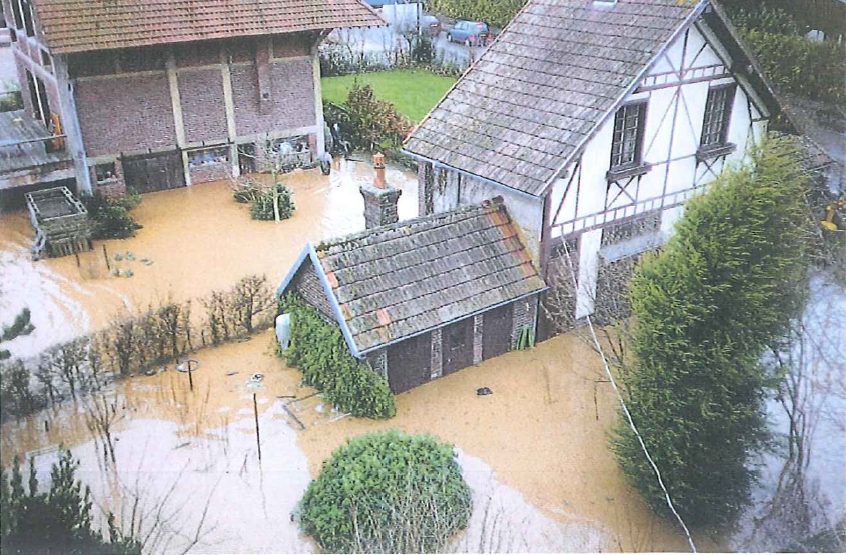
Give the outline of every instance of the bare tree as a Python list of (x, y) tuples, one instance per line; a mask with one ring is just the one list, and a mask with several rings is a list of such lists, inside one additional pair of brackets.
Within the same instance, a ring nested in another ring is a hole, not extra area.
[(117, 459), (114, 444), (114, 437), (115, 425), (126, 417), (124, 407), (120, 406), (120, 399), (114, 394), (107, 394), (103, 392), (95, 392), (85, 397), (83, 401), (84, 415), (87, 427), (94, 437), (95, 441), (100, 443), (103, 451), (103, 459), (107, 466), (110, 460), (113, 466), (117, 464)]

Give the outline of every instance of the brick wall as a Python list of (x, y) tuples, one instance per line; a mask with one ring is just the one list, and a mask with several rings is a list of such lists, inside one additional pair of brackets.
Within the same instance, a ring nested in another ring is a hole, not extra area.
[(78, 114), (87, 156), (94, 156), (136, 151), (152, 148), (162, 148), (176, 145), (175, 128), (167, 74), (163, 73), (123, 76), (114, 78), (78, 81), (74, 87)]
[(334, 321), (334, 315), (321, 283), (311, 263), (307, 260), (297, 272), (293, 280), (293, 286), (295, 291), (309, 304), (326, 317)]
[(239, 135), (263, 134), (273, 130), (312, 126), (316, 124), (316, 118), (312, 64), (311, 59), (274, 62), (269, 67), (271, 93), (271, 101), (266, 114), (260, 114), (257, 70), (254, 64), (239, 64), (231, 67), (231, 74), (236, 126)]
[(232, 176), (232, 167), (231, 163), (220, 163), (194, 167), (189, 169), (190, 176), (192, 184), (202, 183), (227, 179)]
[(183, 70), (178, 73), (178, 83), (186, 140), (190, 142), (213, 141), (227, 138), (228, 132), (227, 126), (222, 75), (220, 69), (204, 69), (200, 70)]

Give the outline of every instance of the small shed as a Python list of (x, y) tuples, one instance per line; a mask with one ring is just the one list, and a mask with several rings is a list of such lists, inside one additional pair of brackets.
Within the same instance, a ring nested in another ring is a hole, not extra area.
[(396, 394), (516, 348), (521, 335), (535, 332), (539, 293), (547, 289), (500, 197), (479, 204), (383, 226), (325, 242), (315, 247), (308, 244), (277, 290), (280, 295), (294, 290), (326, 319), (338, 323), (353, 356), (367, 359), (374, 370), (385, 378)]
[(33, 254), (37, 259), (45, 250), (49, 256), (63, 256), (91, 249), (91, 229), (87, 209), (71, 192), (67, 187), (57, 187), (28, 193), (25, 196), (33, 228), (36, 234), (33, 246)]

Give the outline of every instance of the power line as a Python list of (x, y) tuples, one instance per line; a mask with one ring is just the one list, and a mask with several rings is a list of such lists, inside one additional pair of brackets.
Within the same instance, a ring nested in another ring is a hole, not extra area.
[[(657, 478), (658, 483), (664, 494), (667, 505), (681, 526), (685, 534), (689, 545), (693, 553), (699, 553), (692, 538), (689, 530), (682, 518), (676, 510), (657, 466), (650, 454), (619, 391), (618, 387), (611, 371), (604, 352), (595, 332), (591, 317), (587, 315), (586, 320), (595, 346), (600, 355), (606, 374), (618, 399), (630, 427), (637, 438), (642, 449)], [(566, 241), (562, 241), (567, 259), (568, 267), (576, 298), (576, 302), (578, 306), (578, 285), (570, 253)]]

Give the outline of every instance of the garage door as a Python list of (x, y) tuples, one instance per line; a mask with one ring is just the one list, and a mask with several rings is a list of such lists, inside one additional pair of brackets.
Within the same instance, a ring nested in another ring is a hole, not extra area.
[(430, 334), (426, 333), (400, 342), (389, 347), (387, 356), (389, 384), (393, 394), (401, 393), (429, 381), (431, 374), (431, 341)]
[(131, 158), (124, 158), (122, 162), (126, 187), (138, 193), (145, 193), (176, 188), (185, 186), (185, 181), (181, 154), (177, 151), (160, 153)]
[(512, 337), (512, 324), (513, 304), (508, 304), (503, 306), (489, 311), (484, 314), (483, 321), (483, 359), (487, 359), (501, 355), (510, 350)]
[(470, 317), (445, 327), (442, 334), (443, 346), (442, 350), (443, 362), (443, 375), (449, 374), (473, 364), (473, 326), (474, 318)]

